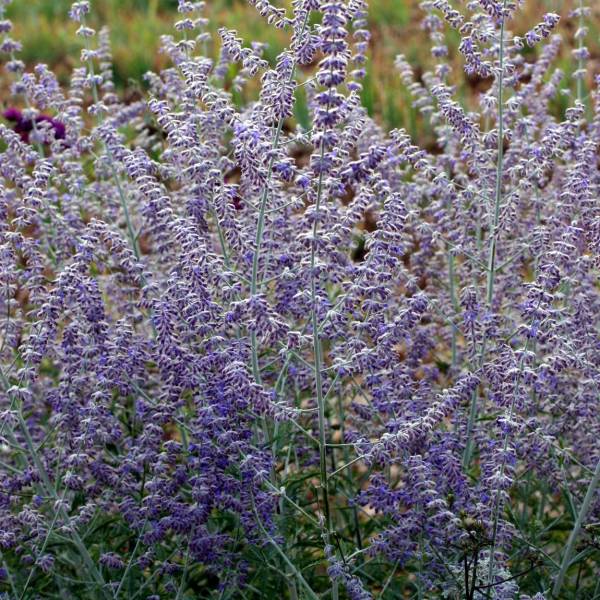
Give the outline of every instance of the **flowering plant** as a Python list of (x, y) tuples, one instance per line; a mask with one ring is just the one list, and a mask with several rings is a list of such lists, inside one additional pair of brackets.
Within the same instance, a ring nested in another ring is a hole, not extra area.
[[(288, 10), (264, 0), (250, 0), (267, 24), (289, 32), (289, 46), (269, 63), (262, 43), (247, 44), (234, 30), (220, 29), (215, 40), (208, 32), (202, 3), (179, 0), (175, 34), (161, 40), (171, 66), (146, 76), (147, 97), (125, 103), (113, 84), (109, 32), (90, 28), (88, 1), (75, 1), (70, 12), (84, 47), (66, 90), (44, 63), (26, 70), (7, 19), (0, 20), (1, 46), (15, 106), (4, 113), (0, 167), (0, 589), (11, 597), (122, 598), (529, 598), (598, 597), (600, 446), (599, 391), (600, 95), (586, 68), (586, 6), (576, 8), (574, 93), (564, 114), (557, 115), (552, 104), (566, 75), (552, 66), (559, 49), (558, 14), (545, 14), (521, 37), (512, 32), (520, 6), (509, 0), (473, 0), (456, 9), (446, 0), (424, 0), (421, 5), (437, 66), (417, 77), (404, 55), (397, 56), (398, 75), (436, 137), (431, 149), (419, 148), (405, 130), (385, 131), (366, 113), (360, 95), (370, 37), (365, 0), (295, 0)], [(486, 83), (471, 111), (457, 99), (443, 30), (446, 26), (459, 33), (465, 71)], [(231, 95), (259, 78), (261, 91), (255, 100), (238, 107)], [(310, 128), (297, 126), (294, 113), (299, 89), (308, 97)]]

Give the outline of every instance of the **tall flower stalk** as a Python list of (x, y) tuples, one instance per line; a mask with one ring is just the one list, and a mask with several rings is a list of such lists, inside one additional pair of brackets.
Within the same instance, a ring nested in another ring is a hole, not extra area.
[[(507, 14), (507, 0), (503, 0), (502, 5), (498, 4), (499, 20), (498, 59), (498, 69), (496, 78), (497, 94), (497, 151), (493, 207), (490, 230), (486, 275), (486, 288), (485, 295), (487, 310), (493, 310), (494, 286), (496, 275), (496, 261), (502, 199), (502, 194), (504, 163), (504, 82), (505, 60), (505, 25)], [(472, 443), (473, 431), (478, 413), (478, 390), (475, 390), (472, 397), (467, 426), (467, 435), (464, 456), (464, 465), (468, 469), (472, 456)], [(482, 338), (478, 367), (481, 368), (485, 359), (487, 337)]]

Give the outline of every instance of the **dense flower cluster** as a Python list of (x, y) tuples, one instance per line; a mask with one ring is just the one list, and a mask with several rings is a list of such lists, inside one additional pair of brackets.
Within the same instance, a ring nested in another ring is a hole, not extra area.
[[(404, 55), (397, 59), (398, 75), (435, 137), (435, 145), (421, 149), (405, 130), (384, 131), (367, 113), (360, 98), (369, 39), (366, 0), (295, 0), (288, 11), (263, 0), (250, 2), (268, 23), (289, 32), (289, 45), (270, 64), (263, 43), (248, 44), (231, 29), (209, 35), (202, 2), (179, 1), (175, 33), (161, 40), (171, 66), (146, 76), (147, 97), (125, 103), (112, 81), (109, 31), (92, 29), (89, 2), (75, 1), (70, 12), (84, 49), (66, 90), (43, 63), (27, 72), (0, 0), (0, 45), (13, 94), (0, 131), (0, 588), (11, 597), (152, 598), (528, 598), (599, 597), (600, 543), (600, 342), (600, 90), (589, 78), (586, 24), (591, 12), (579, 4), (572, 94), (562, 115), (553, 102), (569, 85), (568, 76), (551, 66), (559, 51), (558, 15), (548, 12), (521, 37), (512, 34), (520, 15), (518, 4), (505, 0), (474, 0), (457, 7), (445, 0), (421, 2), (436, 68), (416, 76)], [(444, 27), (456, 30), (466, 73), (487, 83), (475, 106), (465, 106), (457, 96)], [(294, 125), (298, 88), (308, 98), (309, 130)], [(261, 84), (257, 99), (240, 107), (233, 98), (251, 79)]]

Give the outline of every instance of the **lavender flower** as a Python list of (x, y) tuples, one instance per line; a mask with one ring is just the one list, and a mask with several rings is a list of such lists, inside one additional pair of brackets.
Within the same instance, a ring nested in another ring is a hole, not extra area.
[[(288, 43), (276, 54), (224, 27), (213, 38), (202, 2), (178, 1), (173, 34), (160, 38), (166, 67), (145, 77), (149, 93), (127, 102), (113, 78), (109, 31), (88, 26), (89, 2), (74, 2), (70, 12), (84, 47), (67, 87), (42, 63), (29, 72), (14, 54), (20, 50), (0, 0), (0, 48), (6, 55), (6, 86), (12, 94), (0, 128), (0, 516), (0, 596), (119, 597), (139, 593), (152, 597), (370, 598), (383, 597), (539, 598), (539, 590), (553, 588), (554, 597), (597, 594), (600, 457), (598, 450), (600, 212), (596, 201), (599, 195), (600, 93), (585, 77), (594, 53), (584, 45), (590, 12), (578, 6), (572, 98), (560, 90), (572, 84), (554, 64), (561, 55), (559, 14), (538, 15), (528, 24), (517, 2), (478, 0), (455, 7), (444, 0), (424, 0), (422, 27), (432, 44), (432, 69), (414, 70), (405, 55), (397, 56), (398, 81), (412, 97), (418, 133), (385, 129), (361, 102), (372, 35), (366, 1), (295, 0), (287, 9), (259, 0), (250, 4)], [(467, 101), (457, 92), (456, 51), (471, 84), (480, 80), (483, 92)], [(296, 124), (299, 95), (306, 98), (307, 129)], [(428, 144), (418, 135), (425, 122)]]

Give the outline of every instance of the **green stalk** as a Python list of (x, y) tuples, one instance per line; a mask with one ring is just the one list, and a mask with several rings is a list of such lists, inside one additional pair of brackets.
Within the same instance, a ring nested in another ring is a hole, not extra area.
[[(495, 553), (500, 514), (500, 490), (498, 490), (495, 497), (494, 506), (493, 529), (492, 534), (488, 574), (488, 590), (487, 597), (489, 598), (493, 588), (493, 583), (492, 581), (494, 574)], [(520, 386), (521, 379), (525, 365), (525, 358), (529, 350), (530, 338), (528, 337), (523, 348), (523, 352), (519, 364), (519, 368), (513, 391), (512, 399), (509, 411), (509, 419), (512, 419), (514, 413), (517, 396)], [(509, 433), (504, 434), (503, 453), (504, 457), (508, 449), (509, 439)], [(502, 478), (504, 474), (507, 462), (503, 459), (500, 472)], [(537, 311), (541, 302), (540, 298), (535, 310)]]
[[(503, 0), (502, 13), (500, 24), (499, 57), (498, 89), (497, 94), (498, 116), (498, 134), (496, 175), (494, 209), (487, 266), (486, 301), (487, 308), (490, 309), (493, 301), (496, 265), (497, 243), (500, 209), (502, 198), (502, 183), (504, 152), (503, 142), (504, 132), (503, 97), (505, 33), (505, 25), (507, 0)], [(469, 468), (472, 453), (472, 440), (474, 424), (477, 418), (477, 411), (478, 389), (473, 392), (471, 403), (469, 418), (467, 426), (467, 437), (463, 461), (464, 468)], [(485, 357), (486, 343), (484, 338), (481, 349), (479, 364), (481, 368)]]
[(1, 552), (0, 553), (0, 559), (2, 560), (2, 564), (6, 572), (8, 581), (12, 592), (15, 599), (18, 598), (18, 595), (16, 587), (11, 573), (7, 563), (4, 559)]
[(590, 482), (576, 520), (568, 538), (567, 545), (560, 567), (559, 573), (555, 581), (552, 591), (552, 597), (558, 598), (567, 572), (569, 567), (577, 539), (583, 524), (586, 518), (593, 500), (596, 491), (600, 482), (600, 458), (596, 465), (593, 477)]
[[(495, 554), (500, 512), (500, 489), (496, 494), (494, 505), (494, 511), (492, 537), (490, 551), (488, 575), (488, 590), (487, 597), (490, 597), (492, 589), (495, 565)], [(513, 392), (513, 397), (510, 408), (509, 417), (511, 420), (513, 415), (517, 396), (519, 390), (521, 378), (524, 368), (525, 357), (527, 353), (529, 345), (529, 337), (525, 344), (523, 354), (520, 361), (518, 374)], [(505, 456), (508, 449), (509, 439), (508, 433), (506, 433), (504, 438), (503, 451), (503, 456)], [(506, 461), (503, 459), (500, 472), (502, 478), (505, 471)]]
[[(454, 260), (454, 256), (450, 250), (448, 253), (448, 271), (450, 294), (451, 302), (454, 312), (453, 318), (459, 313), (459, 304), (456, 296), (455, 283)], [(457, 328), (453, 323), (452, 328), (451, 353), (451, 361), (452, 367), (456, 367), (457, 349)]]
[[(318, 411), (320, 482), (322, 491), (327, 543), (331, 543), (332, 521), (329, 499), (329, 480), (327, 470), (327, 451), (325, 406), (326, 402), (322, 388), (322, 345), (319, 332), (319, 322), (316, 308), (317, 294), (315, 272), (319, 217), (323, 188), (323, 171), (321, 170), (318, 181), (312, 237), (310, 261), (311, 285), (311, 319), (313, 331), (314, 368), (315, 376), (315, 382)], [(332, 600), (338, 600), (338, 581), (333, 581), (332, 586)], [(324, 143), (321, 141), (320, 158), (322, 163), (324, 155)]]
[(301, 573), (291, 561), (264, 527), (261, 521), (253, 500), (253, 509), (256, 519), (257, 524), (269, 542), (280, 556), (286, 565), (298, 580), (299, 584), (303, 587), (308, 597), (312, 600), (319, 600), (319, 597), (312, 589)]
[[(58, 517), (58, 512), (56, 512), (53, 518), (49, 528), (42, 545), (38, 553), (37, 551), (38, 556), (42, 556), (47, 546), (48, 542), (56, 524)], [(35, 563), (30, 571), (21, 594), (17, 596), (15, 596), (15, 600), (17, 597), (21, 600), (24, 599), (32, 579), (35, 573), (36, 569)], [(60, 501), (64, 500), (64, 491)]]
[[(58, 497), (45, 468), (36, 450), (27, 425), (22, 415), (20, 407), (16, 412), (18, 421), (24, 437), (28, 451), (40, 475), (44, 487), (47, 493), (55, 500), (60, 500)], [(102, 590), (102, 595), (105, 595), (103, 587), (105, 583), (101, 575), (91, 557), (85, 545), (76, 530), (72, 529), (70, 532), (72, 540), (80, 553), (82, 559), (94, 580)], [(65, 523), (69, 523), (69, 517), (61, 503), (59, 503), (58, 511)]]
[[(580, 510), (572, 530), (567, 541), (567, 546), (561, 563), (560, 568), (552, 589), (552, 596), (558, 598), (571, 562), (571, 559), (579, 533), (589, 511), (592, 501), (600, 480), (600, 460), (598, 460), (594, 473), (587, 490)], [(583, 80), (580, 75), (577, 79), (577, 101), (583, 102)], [(583, 14), (583, 0), (579, 0), (579, 29), (582, 29), (584, 25)], [(577, 46), (580, 51), (583, 47), (583, 37), (578, 37)], [(583, 68), (583, 60), (579, 58), (577, 64), (577, 68), (580, 73)]]
[[(122, 209), (125, 217), (128, 234), (132, 248), (137, 261), (139, 262), (140, 256), (137, 240), (130, 216), (124, 192), (121, 185), (111, 154), (106, 145), (104, 145), (110, 160), (110, 166), (111, 174), (116, 185)], [(92, 88), (92, 94), (95, 105), (99, 103), (99, 97), (96, 83), (94, 78), (95, 74), (94, 64), (92, 59), (88, 59), (88, 68), (93, 81)], [(85, 46), (88, 51), (90, 50), (89, 38), (85, 37)], [(104, 119), (101, 112), (96, 119), (100, 124)], [(86, 26), (85, 19), (82, 19), (82, 25)]]
[(130, 571), (133, 566), (133, 561), (136, 555), (141, 542), (142, 536), (147, 523), (147, 516), (142, 527), (139, 534), (125, 570), (122, 576), (114, 595), (115, 600), (118, 600), (121, 590), (128, 575)]
[(187, 577), (189, 566), (189, 558), (190, 554), (189, 550), (190, 542), (190, 536), (188, 536), (188, 541), (186, 550), (185, 555), (185, 559), (183, 571), (180, 583), (175, 600), (181, 600), (182, 596)]
[[(15, 412), (19, 427), (22, 432), (27, 450), (40, 476), (43, 489), (49, 497), (58, 502), (57, 515), (58, 513), (66, 525), (70, 522), (69, 517), (62, 505), (61, 498), (59, 498), (42, 461), (38, 453), (22, 413), (21, 401), (18, 401)], [(104, 588), (105, 583), (80, 536), (76, 530), (70, 530), (71, 540), (77, 548), (86, 567), (89, 571), (95, 583), (100, 587), (102, 596), (106, 596)], [(0, 370), (0, 379), (7, 392), (10, 384), (4, 373)], [(15, 437), (13, 431), (8, 429), (13, 443), (20, 446)]]
[[(331, 529), (331, 517), (329, 503), (327, 464), (325, 414), (325, 400), (322, 389), (322, 346), (319, 331), (319, 325), (316, 307), (317, 296), (315, 271), (316, 261), (316, 245), (318, 233), (318, 225), (323, 186), (323, 172), (319, 176), (316, 198), (310, 261), (311, 277), (311, 300), (312, 306), (311, 317), (313, 332), (313, 341), (315, 382), (318, 411), (319, 435), (320, 479), (322, 491), (327, 534), (330, 535)], [(321, 161), (324, 154), (324, 144), (321, 142)]]
[[(256, 295), (258, 288), (258, 276), (260, 253), (264, 235), (266, 209), (269, 193), (269, 186), (271, 179), (275, 156), (274, 151), (268, 163), (268, 175), (263, 192), (260, 203), (255, 242), (255, 251), (253, 256), (250, 292), (252, 296)], [(252, 365), (253, 373), (256, 383), (261, 383), (260, 372), (258, 358), (258, 347), (256, 334), (253, 330), (251, 334), (252, 358)], [(283, 125), (283, 117), (278, 122), (272, 146), (272, 151), (278, 147)], [(290, 74), (290, 80), (294, 77), (295, 67)]]
[[(273, 152), (268, 164), (268, 173), (260, 203), (255, 242), (255, 249), (252, 264), (252, 272), (250, 290), (251, 296), (255, 296), (258, 290), (259, 284), (259, 266), (260, 252), (263, 240), (266, 214), (266, 209), (269, 195), (269, 191), (275, 158), (275, 151), (278, 147), (284, 122), (284, 118), (280, 118), (278, 122), (273, 140), (272, 148)], [(254, 379), (256, 383), (260, 384), (261, 380), (258, 356), (258, 344), (257, 337), (255, 332), (251, 332), (252, 367)], [(296, 70), (296, 63), (292, 68), (287, 82), (288, 84), (293, 80)], [(303, 32), (308, 22), (310, 12), (307, 12), (301, 31)]]
[(491, 241), (489, 250), (488, 261), (486, 296), (486, 301), (489, 308), (492, 304), (495, 278), (495, 272), (497, 241), (500, 210), (502, 195), (502, 182), (504, 151), (503, 143), (504, 133), (503, 98), (504, 62), (504, 53), (505, 15), (507, 0), (503, 0), (502, 15), (500, 25), (498, 91), (497, 97), (498, 111), (498, 133), (496, 178), (494, 208), (494, 212), (491, 235)]

